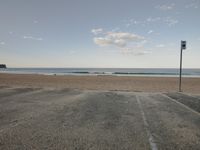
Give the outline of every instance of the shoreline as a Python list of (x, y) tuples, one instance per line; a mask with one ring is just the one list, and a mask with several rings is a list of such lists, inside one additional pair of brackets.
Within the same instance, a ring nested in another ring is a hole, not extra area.
[[(178, 92), (178, 85), (179, 77), (167, 77), (133, 76), (121, 76), (105, 75), (89, 76), (85, 75), (81, 76), (68, 75), (61, 76), (63, 75), (51, 75), (29, 74), (16, 74), (0, 73), (0, 86), (7, 86), (11, 87), (16, 86), (36, 87), (47, 88), (68, 88), (72, 89), (91, 90), (101, 90), (120, 91), (143, 92)], [(182, 79), (182, 86), (183, 92), (191, 93), (196, 94), (200, 94), (200, 78), (190, 77), (192, 78), (184, 77)]]
[[(128, 76), (153, 77), (179, 77), (179, 69), (177, 68), (9, 68), (1, 71), (0, 69), (0, 73), (15, 74), (30, 74), (49, 75), (55, 75), (60, 76), (64, 75), (69, 76), (71, 75), (76, 76), (96, 76), (100, 75), (105, 76), (103, 75), (122, 76)], [(182, 76), (187, 78), (196, 77), (200, 78), (200, 69), (184, 68), (183, 73), (182, 71)]]
[[(27, 73), (19, 72), (20, 73), (16, 72), (15, 73), (9, 72), (0, 72), (0, 74), (5, 74), (22, 75), (36, 75), (53, 76), (105, 76), (122, 77), (145, 77), (149, 78), (147, 77), (163, 78), (161, 77), (166, 78), (179, 78), (179, 75), (162, 74), (145, 73), (130, 73), (114, 74), (116, 73), (111, 74), (107, 73), (103, 74), (87, 73), (29, 73), (25, 72)], [(185, 78), (200, 78), (200, 76), (196, 75), (183, 75), (182, 73), (182, 77)]]

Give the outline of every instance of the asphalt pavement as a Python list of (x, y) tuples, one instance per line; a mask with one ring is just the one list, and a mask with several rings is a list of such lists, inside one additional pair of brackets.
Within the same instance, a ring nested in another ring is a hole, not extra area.
[(83, 150), (169, 150), (199, 150), (200, 146), (200, 100), (198, 95), (192, 95), (184, 93), (154, 93), (132, 92), (108, 91), (81, 90), (69, 89), (21, 88), (1, 87), (0, 90), (0, 150), (14, 150), (18, 149), (23, 150), (31, 149), (38, 150), (42, 149)]

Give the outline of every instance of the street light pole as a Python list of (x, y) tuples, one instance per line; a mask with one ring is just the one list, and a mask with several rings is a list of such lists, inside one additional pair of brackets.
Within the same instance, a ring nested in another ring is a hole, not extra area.
[(182, 80), (182, 52), (183, 50), (181, 46), (180, 59), (180, 65), (179, 78), (179, 92), (182, 92), (181, 86)]
[(181, 83), (182, 85), (182, 54), (184, 49), (186, 49), (186, 41), (181, 41), (181, 45), (180, 58), (180, 68), (179, 81), (179, 92), (182, 92)]

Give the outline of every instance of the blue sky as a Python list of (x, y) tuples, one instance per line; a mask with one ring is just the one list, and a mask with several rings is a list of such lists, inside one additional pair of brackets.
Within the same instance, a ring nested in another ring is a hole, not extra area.
[(180, 41), (187, 40), (187, 50), (184, 51), (183, 64), (184, 68), (200, 68), (200, 0), (136, 0), (57, 0), (0, 0), (0, 18), (1, 22), (0, 29), (0, 63), (4, 63), (11, 67), (90, 67), (145, 68), (175, 68), (179, 66)]

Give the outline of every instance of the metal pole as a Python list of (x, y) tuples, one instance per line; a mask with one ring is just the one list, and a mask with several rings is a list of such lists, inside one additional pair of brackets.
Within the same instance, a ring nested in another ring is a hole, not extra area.
[(182, 52), (183, 50), (181, 45), (180, 59), (180, 69), (179, 82), (179, 92), (182, 92), (181, 86), (182, 76)]

